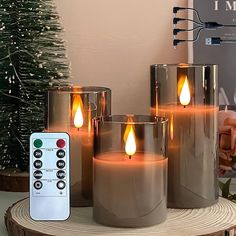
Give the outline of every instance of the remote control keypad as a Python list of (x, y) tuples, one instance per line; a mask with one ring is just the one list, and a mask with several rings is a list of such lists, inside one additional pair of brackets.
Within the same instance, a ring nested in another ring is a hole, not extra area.
[(35, 161), (34, 162), (34, 166), (37, 170), (38, 169), (42, 168), (43, 163), (41, 162), (43, 161), (37, 160)]
[(33, 195), (35, 196), (40, 197), (66, 196), (66, 190), (65, 192), (66, 182), (66, 140), (62, 139), (34, 139), (33, 142), (33, 188), (34, 186)]
[(41, 181), (38, 181), (34, 182), (34, 188), (38, 190), (40, 190), (41, 189), (43, 185)]
[(65, 152), (63, 149), (59, 149), (56, 154), (58, 158), (64, 158), (66, 153)]
[(65, 168), (66, 163), (64, 162), (66, 161), (60, 160), (58, 161), (57, 162), (57, 166), (60, 170), (61, 169)]
[(34, 152), (34, 157), (37, 158), (41, 158), (43, 154), (41, 150), (40, 149), (36, 149)]

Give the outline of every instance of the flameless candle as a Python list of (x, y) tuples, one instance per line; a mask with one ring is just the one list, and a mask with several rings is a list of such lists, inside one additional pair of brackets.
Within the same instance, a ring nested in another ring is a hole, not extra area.
[[(166, 146), (166, 133), (167, 121), (163, 119), (155, 119), (148, 117), (112, 116), (96, 122), (95, 148), (94, 167), (94, 209), (93, 214), (96, 221), (102, 224), (118, 227), (141, 227), (153, 225), (164, 221), (166, 218), (167, 159), (165, 154)], [(107, 129), (110, 129), (109, 135), (104, 136), (104, 129), (107, 133)]]
[(111, 111), (110, 106), (111, 92), (109, 89), (100, 87), (75, 87), (70, 87), (54, 88), (48, 91), (48, 112), (47, 129), (51, 132), (67, 132), (70, 136), (70, 156), (71, 196), (71, 206), (92, 206), (92, 169), (94, 145), (93, 146), (94, 132), (92, 119), (98, 116), (109, 115)]
[[(158, 114), (169, 118), (169, 140), (168, 157), (169, 161), (168, 170), (168, 207), (177, 208), (199, 208), (209, 206), (217, 202), (218, 196), (217, 173), (217, 149), (218, 145), (217, 128), (217, 116), (218, 112), (217, 99), (218, 94), (217, 73), (217, 66), (183, 65), (155, 65), (151, 67), (152, 114), (156, 115), (156, 107), (158, 107)], [(158, 100), (158, 104), (154, 101)]]

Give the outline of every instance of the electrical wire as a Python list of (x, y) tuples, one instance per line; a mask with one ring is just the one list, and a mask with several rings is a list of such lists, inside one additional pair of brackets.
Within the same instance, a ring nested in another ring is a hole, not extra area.
[(176, 28), (173, 29), (173, 35), (175, 36), (182, 32), (193, 32), (198, 29), (202, 28), (202, 26), (199, 26), (195, 27), (191, 29)]
[(198, 26), (191, 29), (187, 29), (183, 31), (194, 31), (200, 28), (202, 28), (202, 26)]
[(236, 40), (221, 40), (221, 43), (236, 43)]
[(187, 42), (194, 42), (198, 41), (199, 37), (200, 37), (200, 33), (204, 28), (203, 27), (199, 29), (195, 38), (196, 39), (188, 40), (184, 40)]
[(190, 10), (194, 11), (197, 16), (198, 19), (200, 23), (204, 24), (204, 23), (201, 19), (199, 13), (196, 9), (192, 8), (185, 8), (186, 10)]
[[(173, 45), (176, 46), (180, 43), (183, 42), (195, 42), (199, 39), (201, 31), (205, 29), (207, 30), (218, 29), (224, 27), (236, 27), (236, 24), (227, 24), (223, 25), (216, 22), (204, 22), (202, 21), (198, 11), (196, 9), (188, 7), (187, 8), (183, 7), (173, 7), (174, 18), (173, 19), (174, 28), (173, 32), (174, 38)], [(181, 10), (189, 10), (193, 11), (196, 15), (197, 16), (197, 20), (185, 18), (179, 18), (175, 17), (177, 12)], [(193, 31), (198, 30), (195, 38), (186, 40), (184, 39), (176, 39), (175, 37), (178, 33), (183, 32), (195, 32)], [(221, 43), (236, 43), (236, 40), (222, 40), (221, 38), (213, 37), (214, 38), (209, 38), (207, 42), (209, 46), (210, 45), (218, 45)], [(188, 21), (198, 26), (191, 28), (193, 29), (186, 29), (176, 28), (176, 24), (177, 25), (179, 21)]]
[(173, 46), (176, 47), (179, 43), (186, 42), (193, 42), (193, 43), (197, 41), (198, 41), (199, 37), (200, 37), (200, 33), (204, 28), (203, 27), (199, 29), (195, 38), (193, 39), (174, 39), (173, 42)]
[(182, 18), (182, 20), (189, 21), (194, 23), (200, 26), (204, 26), (204, 24), (202, 23), (200, 23), (196, 21), (195, 20)]
[(236, 27), (236, 23), (235, 25), (223, 25), (223, 27)]

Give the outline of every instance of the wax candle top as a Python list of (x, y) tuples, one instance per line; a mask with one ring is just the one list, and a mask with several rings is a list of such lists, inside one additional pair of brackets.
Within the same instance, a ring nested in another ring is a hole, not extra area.
[[(162, 124), (162, 125), (167, 123), (167, 119), (163, 117), (158, 117), (143, 115), (121, 115), (114, 115), (112, 116), (108, 116), (101, 118), (103, 119), (99, 118), (97, 120), (98, 123), (101, 123), (105, 125), (108, 124), (123, 124), (128, 125), (126, 124), (135, 125), (153, 125)], [(132, 116), (132, 120), (131, 122), (129, 118)]]
[(56, 86), (47, 90), (50, 92), (66, 93), (81, 94), (79, 95), (83, 94), (100, 93), (110, 93), (111, 89), (106, 87), (88, 86), (83, 87), (81, 86), (77, 86), (70, 85), (66, 86)]
[[(208, 105), (190, 105), (186, 106), (174, 104), (170, 104), (168, 105), (160, 105), (158, 109), (159, 111), (159, 115), (161, 112), (165, 112), (182, 113), (187, 113), (185, 112), (192, 113), (202, 113), (207, 111), (208, 112), (215, 112), (219, 110), (218, 106)], [(156, 109), (155, 108), (151, 108), (152, 111)]]
[(120, 152), (108, 152), (96, 156), (96, 160), (97, 159), (109, 162), (121, 162), (125, 164), (127, 163), (138, 162), (151, 162), (160, 161), (167, 158), (167, 157), (160, 154), (146, 153), (141, 152), (137, 152), (133, 155), (131, 159), (124, 153)]

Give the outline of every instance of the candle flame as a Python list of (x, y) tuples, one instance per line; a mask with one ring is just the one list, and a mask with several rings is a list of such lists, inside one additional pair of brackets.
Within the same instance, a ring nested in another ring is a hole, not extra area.
[(90, 133), (92, 129), (92, 118), (91, 109), (91, 105), (89, 102), (88, 109), (88, 132)]
[(134, 128), (132, 124), (129, 124), (131, 122), (132, 118), (130, 119), (129, 117), (129, 122), (127, 125), (124, 136), (125, 146), (125, 150), (127, 155), (130, 156), (130, 157), (136, 153), (136, 146), (135, 135)]
[(180, 103), (184, 106), (190, 105), (189, 104), (191, 100), (191, 97), (189, 85), (188, 81), (187, 76), (186, 76), (183, 86), (181, 90), (179, 100), (180, 98)]
[(155, 112), (156, 110), (156, 116), (158, 116), (159, 110), (158, 99), (158, 95), (156, 95), (156, 107)]
[(158, 116), (159, 110), (159, 101), (158, 96), (159, 92), (158, 94), (159, 87), (157, 83), (156, 85), (155, 92), (156, 96), (155, 94), (155, 101), (156, 105), (155, 110), (155, 115)]
[(173, 140), (174, 138), (174, 123), (173, 114), (171, 114), (170, 123), (170, 139)]
[(81, 105), (79, 105), (75, 114), (74, 121), (74, 123), (75, 127), (80, 128), (83, 126), (83, 117)]
[(77, 95), (74, 97), (72, 113), (74, 113), (74, 124), (76, 128), (80, 128), (82, 127), (84, 122), (83, 115), (83, 105), (82, 100), (80, 96), (81, 95)]

